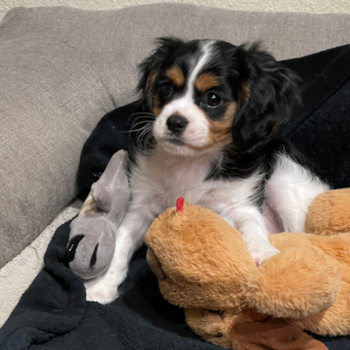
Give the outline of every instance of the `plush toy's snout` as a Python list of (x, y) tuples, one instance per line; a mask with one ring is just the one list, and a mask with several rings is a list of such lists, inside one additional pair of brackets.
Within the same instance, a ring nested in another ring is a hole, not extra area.
[(71, 224), (71, 238), (68, 244), (66, 255), (69, 265), (75, 274), (86, 280), (94, 278), (103, 273), (108, 267), (112, 259), (116, 240), (115, 235), (116, 227), (108, 218), (98, 214), (96, 215), (91, 214), (89, 215), (75, 218)]

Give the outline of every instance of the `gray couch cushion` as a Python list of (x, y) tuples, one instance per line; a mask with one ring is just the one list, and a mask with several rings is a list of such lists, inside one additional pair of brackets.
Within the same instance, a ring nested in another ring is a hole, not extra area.
[(0, 267), (16, 255), (38, 235), (62, 207), (76, 195), (76, 176), (80, 152), (84, 142), (98, 121), (105, 113), (134, 99), (134, 89), (137, 81), (136, 64), (150, 52), (152, 43), (155, 37), (167, 35), (179, 36), (185, 39), (200, 38), (214, 38), (226, 40), (238, 44), (245, 41), (261, 39), (266, 47), (280, 59), (300, 56), (348, 43), (350, 15), (326, 15), (238, 12), (179, 4), (160, 4), (128, 8), (117, 11), (87, 11), (61, 7), (35, 8), (31, 9), (19, 8), (11, 10), (4, 19), (0, 27), (0, 214)]

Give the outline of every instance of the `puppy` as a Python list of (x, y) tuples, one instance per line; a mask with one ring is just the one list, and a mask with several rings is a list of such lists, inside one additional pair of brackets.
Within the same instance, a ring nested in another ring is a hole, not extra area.
[(201, 205), (214, 211), (240, 231), (251, 255), (257, 264), (279, 252), (269, 243), (268, 232), (287, 231), (303, 231), (308, 207), (318, 194), (328, 190), (328, 186), (312, 173), (304, 160), (289, 145), (278, 142), (275, 137), (280, 125), (289, 119), (300, 102), (299, 79), (295, 74), (286, 68), (256, 44), (237, 46), (222, 41), (210, 40), (196, 40), (187, 42), (171, 38), (158, 39), (156, 50), (140, 64), (141, 77), (138, 88), (142, 93), (142, 104), (145, 118), (134, 125), (141, 125), (140, 141), (133, 154), (130, 166), (130, 182), (132, 199), (127, 212), (117, 233), (115, 252), (111, 265), (105, 274), (92, 281), (86, 282), (87, 299), (106, 304), (117, 298), (117, 289), (126, 277), (128, 264), (134, 252), (142, 245), (144, 237), (153, 220), (167, 208), (175, 205), (177, 197), (184, 197), (188, 202)]

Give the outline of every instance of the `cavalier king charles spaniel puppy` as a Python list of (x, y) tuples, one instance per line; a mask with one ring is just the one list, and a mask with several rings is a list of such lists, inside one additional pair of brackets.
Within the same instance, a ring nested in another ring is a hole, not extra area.
[(175, 38), (160, 38), (154, 52), (139, 65), (141, 76), (138, 87), (142, 94), (142, 108), (145, 119), (140, 142), (131, 156), (129, 177), (132, 197), (126, 214), (117, 232), (115, 254), (109, 269), (101, 276), (85, 283), (88, 299), (105, 304), (111, 302), (118, 296), (117, 289), (126, 277), (129, 262), (134, 252), (142, 245), (145, 234), (155, 218), (169, 207), (174, 206), (178, 197), (184, 197), (189, 203), (198, 204), (214, 211), (240, 232), (252, 257), (258, 265), (265, 259), (280, 252), (269, 243), (268, 233), (284, 231), (303, 232), (308, 207), (314, 198), (329, 188), (310, 169), (303, 157), (289, 144), (278, 141), (275, 136), (280, 125), (288, 120), (300, 103), (299, 78), (256, 44), (236, 46), (224, 41), (210, 40), (195, 40), (186, 42)]

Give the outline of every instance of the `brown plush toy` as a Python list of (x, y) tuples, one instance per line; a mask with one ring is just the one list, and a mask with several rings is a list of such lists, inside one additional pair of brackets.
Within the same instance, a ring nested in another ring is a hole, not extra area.
[(241, 235), (218, 215), (207, 209), (178, 201), (177, 208), (170, 208), (156, 219), (146, 235), (146, 243), (148, 247), (147, 261), (158, 278), (160, 290), (165, 299), (175, 305), (185, 308), (186, 321), (193, 331), (211, 343), (227, 348), (233, 348), (237, 350), (309, 350), (327, 349), (325, 345), (303, 332), (305, 330), (321, 335), (345, 335), (350, 333), (350, 232), (350, 216), (341, 214), (350, 209), (350, 189), (332, 191), (321, 195), (310, 205), (307, 226), (312, 231), (329, 235), (320, 235), (301, 233), (283, 233), (270, 236), (270, 242), (282, 252), (267, 259), (258, 267), (250, 256)]

